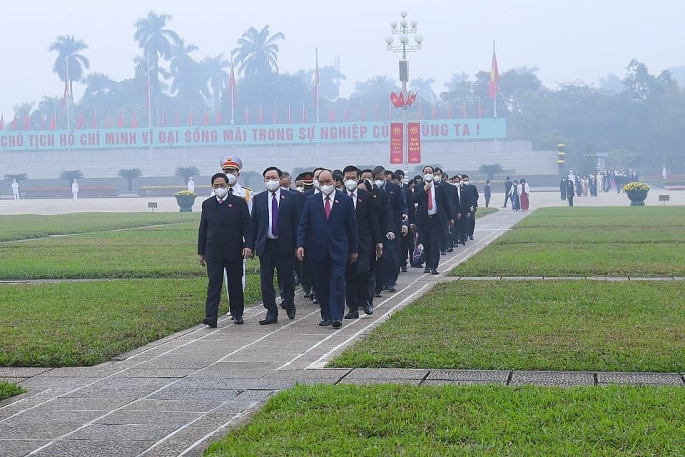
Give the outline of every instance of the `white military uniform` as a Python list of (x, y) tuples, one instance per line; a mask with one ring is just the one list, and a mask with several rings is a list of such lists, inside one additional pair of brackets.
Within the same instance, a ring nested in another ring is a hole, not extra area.
[(15, 180), (14, 179), (11, 185), (11, 186), (13, 194), (14, 200), (19, 200), (19, 183)]

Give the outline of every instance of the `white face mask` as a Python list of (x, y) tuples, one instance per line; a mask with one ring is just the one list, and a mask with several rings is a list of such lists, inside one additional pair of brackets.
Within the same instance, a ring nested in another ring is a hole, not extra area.
[(384, 180), (375, 180), (374, 183), (376, 186), (380, 188), (384, 186), (385, 182)]
[(314, 178), (313, 183), (314, 188), (320, 190), (320, 184), (318, 180), (319, 179), (315, 179)]
[(268, 190), (273, 192), (273, 191), (277, 190), (280, 186), (280, 181), (278, 180), (269, 180), (265, 182), (265, 185)]
[(406, 185), (409, 184), (409, 178), (405, 178), (401, 181)]
[(469, 183), (469, 181), (463, 181), (464, 186), (465, 185), (468, 185)]
[(346, 189), (351, 192), (352, 192), (356, 189), (358, 184), (356, 180), (346, 180), (344, 184), (345, 184)]
[(426, 173), (424, 176), (424, 181), (429, 182), (433, 181), (433, 174), (431, 173)]
[(297, 188), (296, 186), (296, 190), (300, 192), (304, 192), (304, 187), (302, 187), (298, 186)]
[(227, 188), (221, 187), (214, 189), (214, 193), (217, 197), (222, 199), (226, 196), (228, 192)]
[(237, 181), (237, 177), (234, 175), (229, 173), (227, 174), (228, 180), (228, 184), (229, 186), (233, 186)]
[(324, 185), (321, 187), (321, 191), (326, 195), (330, 195), (334, 192), (335, 188), (335, 186), (330, 184), (326, 184), (328, 185)]

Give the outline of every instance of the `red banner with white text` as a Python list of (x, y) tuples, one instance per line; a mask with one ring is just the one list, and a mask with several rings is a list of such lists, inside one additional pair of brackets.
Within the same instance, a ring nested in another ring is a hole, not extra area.
[(403, 123), (391, 123), (390, 134), (390, 164), (403, 164), (403, 142), (404, 138), (403, 131)]
[(407, 127), (408, 157), (408, 163), (421, 163), (421, 130), (419, 122), (410, 122)]

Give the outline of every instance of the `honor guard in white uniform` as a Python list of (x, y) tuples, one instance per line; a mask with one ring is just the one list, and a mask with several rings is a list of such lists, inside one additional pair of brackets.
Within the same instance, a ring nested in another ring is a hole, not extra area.
[[(222, 171), (226, 174), (229, 180), (228, 184), (229, 188), (229, 192), (233, 195), (238, 196), (244, 199), (248, 205), (249, 212), (252, 214), (253, 197), (253, 191), (249, 188), (241, 185), (238, 180), (243, 164), (242, 160), (238, 157), (234, 155), (230, 155), (226, 156), (223, 156), (220, 161)], [(246, 258), (243, 261), (243, 269), (242, 284), (243, 290), (245, 289), (246, 273)], [(227, 295), (228, 298), (228, 281), (226, 271), (224, 272)], [(230, 315), (230, 311), (226, 314)]]

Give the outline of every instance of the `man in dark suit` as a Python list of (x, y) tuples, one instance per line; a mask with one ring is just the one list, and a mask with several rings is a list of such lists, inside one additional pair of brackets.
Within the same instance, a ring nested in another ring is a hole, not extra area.
[(349, 165), (343, 169), (343, 179), (345, 187), (345, 192), (354, 202), (359, 242), (359, 253), (357, 262), (348, 264), (346, 271), (346, 300), (349, 311), (345, 316), (346, 320), (360, 317), (358, 310), (361, 306), (368, 316), (373, 313), (373, 306), (368, 294), (371, 277), (371, 258), (380, 258), (383, 252), (383, 239), (377, 213), (372, 194), (364, 190), (357, 188), (360, 176), (360, 171), (355, 165)]
[[(440, 177), (441, 184), (444, 184), (445, 194), (447, 198), (447, 204), (451, 213), (456, 215), (460, 206), (460, 198), (458, 188), (449, 181), (449, 175), (446, 173), (442, 173)], [(457, 231), (459, 224), (458, 216), (453, 225), (446, 221), (445, 228), (445, 235), (441, 240), (440, 248), (441, 254), (445, 254), (448, 252), (453, 252), (453, 248), (459, 243), (455, 243), (455, 239), (457, 239)], [(434, 181), (438, 182), (438, 167), (434, 171)]]
[(470, 183), (469, 178), (467, 174), (462, 174), (462, 195), (467, 195), (466, 205), (468, 206), (469, 214), (468, 218), (466, 221), (466, 234), (469, 240), (474, 240), (476, 212), (478, 207), (479, 194), (476, 186)]
[(356, 262), (358, 257), (358, 237), (354, 204), (352, 200), (343, 193), (335, 191), (334, 179), (331, 170), (322, 170), (318, 177), (321, 192), (309, 196), (305, 203), (298, 227), (297, 246), (297, 257), (301, 260), (306, 256), (309, 260), (315, 289), (319, 300), (322, 319), (319, 326), (331, 325), (335, 328), (341, 328), (345, 305), (345, 272), (347, 264)]
[(505, 189), (504, 199), (504, 203), (502, 207), (505, 208), (507, 207), (507, 203), (510, 197), (509, 198), (509, 193), (513, 184), (509, 176), (507, 176), (504, 183)]
[(276, 323), (278, 315), (275, 290), (273, 285), (274, 269), (277, 271), (279, 284), (281, 285), (285, 308), (289, 319), (295, 319), (294, 285), (293, 281), (297, 235), (297, 228), (300, 216), (300, 206), (296, 195), (281, 188), (279, 180), (282, 176), (282, 171), (276, 167), (269, 167), (262, 172), (267, 190), (258, 194), (254, 197), (250, 233), (250, 238), (254, 244), (254, 250), (260, 261), (260, 275), (262, 298), (267, 312), (265, 319), (258, 321), (262, 325)]
[(442, 229), (448, 222), (453, 223), (454, 217), (450, 211), (443, 183), (437, 182), (433, 179), (433, 168), (426, 165), (423, 169), (424, 184), (416, 187), (413, 195), (414, 201), (418, 203), (416, 215), (417, 224), (423, 239), (426, 267), (423, 273), (440, 274), (437, 270), (440, 256), (439, 246)]
[(374, 177), (374, 184), (385, 192), (389, 201), (393, 216), (393, 225), (392, 229), (393, 235), (385, 240), (383, 263), (383, 289), (394, 293), (400, 268), (399, 264), (401, 241), (401, 236), (408, 234), (408, 209), (405, 194), (398, 185), (392, 182), (392, 173), (386, 176), (384, 167), (378, 166), (373, 169)]
[[(404, 193), (408, 211), (408, 226), (410, 227), (415, 224), (415, 206), (412, 197), (412, 189), (408, 186), (408, 181), (405, 177), (404, 171), (397, 169), (394, 173), (398, 180), (401, 188)], [(400, 268), (402, 272), (407, 272), (407, 267), (412, 255), (413, 249), (413, 238), (407, 231), (407, 234), (401, 237), (400, 246)]]
[(395, 235), (393, 230), (394, 224), (393, 212), (386, 192), (380, 187), (374, 184), (374, 174), (372, 169), (366, 169), (362, 171), (361, 177), (364, 183), (364, 189), (372, 193), (378, 215), (382, 233), (384, 237), (383, 241), (384, 245), (384, 255), (378, 259), (372, 257), (371, 266), (372, 273), (369, 294), (369, 301), (373, 304), (373, 299), (382, 297), (381, 292), (383, 288), (384, 280), (384, 265), (383, 258), (388, 255), (386, 241), (394, 239)]
[(200, 265), (207, 267), (208, 281), (205, 316), (202, 322), (210, 327), (216, 327), (224, 270), (226, 270), (228, 284), (230, 311), (235, 324), (243, 324), (244, 299), (242, 285), (243, 259), (253, 256), (250, 247), (253, 243), (250, 237), (250, 217), (247, 203), (243, 198), (228, 194), (228, 177), (223, 173), (217, 173), (210, 179), (215, 195), (203, 201), (198, 237), (198, 257)]

